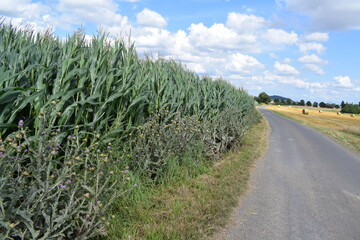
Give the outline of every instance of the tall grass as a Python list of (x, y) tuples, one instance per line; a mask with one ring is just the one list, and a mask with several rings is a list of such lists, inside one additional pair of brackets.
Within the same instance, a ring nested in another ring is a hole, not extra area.
[[(81, 29), (64, 40), (54, 36), (50, 31), (39, 33), (25, 28), (18, 28), (0, 23), (0, 136), (4, 139), (18, 130), (17, 124), (21, 119), (29, 134), (36, 136), (41, 134), (40, 122), (45, 113), (48, 125), (55, 129), (60, 129), (56, 135), (59, 142), (66, 144), (66, 137), (79, 131), (85, 132), (86, 145), (96, 144), (97, 138), (92, 137), (100, 134), (102, 144), (113, 143), (110, 153), (120, 160), (114, 163), (144, 173), (153, 180), (172, 175), (171, 166), (197, 166), (198, 159), (215, 159), (241, 138), (253, 124), (259, 120), (259, 113), (255, 110), (253, 98), (242, 89), (238, 89), (221, 79), (215, 80), (206, 76), (201, 77), (188, 70), (180, 63), (173, 60), (146, 58), (139, 57), (131, 40), (109, 38), (106, 33), (101, 32), (88, 41)], [(194, 163), (188, 163), (192, 158)]]

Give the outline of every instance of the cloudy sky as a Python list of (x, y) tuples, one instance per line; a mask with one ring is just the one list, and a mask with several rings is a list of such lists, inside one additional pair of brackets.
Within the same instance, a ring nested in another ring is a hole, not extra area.
[(112, 37), (131, 36), (140, 55), (145, 53), (181, 61), (190, 69), (201, 75), (220, 76), (238, 87), (244, 87), (252, 96), (264, 91), (271, 95), (280, 95), (297, 100), (321, 101), (339, 103), (343, 100), (356, 103), (360, 102), (360, 0), (189, 0), (174, 1), (164, 0), (0, 0), (0, 16), (5, 17), (5, 21), (17, 25), (31, 24), (33, 28), (40, 31), (51, 26), (57, 36), (64, 37), (80, 27), (84, 27), (88, 35), (96, 34), (97, 29), (106, 29)]

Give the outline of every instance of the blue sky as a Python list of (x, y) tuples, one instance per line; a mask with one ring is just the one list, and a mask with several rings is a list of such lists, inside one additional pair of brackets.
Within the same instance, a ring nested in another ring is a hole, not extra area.
[(175, 1), (158, 0), (1, 0), (0, 15), (4, 17), (6, 22), (11, 21), (13, 25), (31, 24), (35, 30), (41, 31), (51, 26), (58, 37), (64, 37), (83, 25), (89, 38), (100, 28), (107, 30), (111, 37), (127, 36), (131, 33), (131, 38), (134, 42), (140, 55), (150, 53), (155, 57), (159, 56), (178, 60), (185, 63), (187, 67), (200, 75), (208, 75), (225, 79), (235, 86), (245, 88), (252, 96), (264, 91), (271, 95), (280, 95), (297, 100), (303, 99), (307, 100), (339, 103), (342, 101), (358, 103), (360, 99), (360, 0), (190, 0)]

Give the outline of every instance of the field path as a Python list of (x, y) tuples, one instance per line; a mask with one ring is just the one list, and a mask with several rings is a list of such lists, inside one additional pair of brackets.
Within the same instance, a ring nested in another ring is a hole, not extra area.
[(323, 135), (290, 120), (281, 117), (267, 110), (261, 109), (271, 127), (269, 148), (263, 159), (259, 161), (253, 173), (249, 191), (243, 199), (239, 208), (235, 211), (232, 223), (224, 233), (222, 238), (230, 240), (286, 240), (302, 239), (307, 240), (360, 240), (360, 158), (343, 147)]

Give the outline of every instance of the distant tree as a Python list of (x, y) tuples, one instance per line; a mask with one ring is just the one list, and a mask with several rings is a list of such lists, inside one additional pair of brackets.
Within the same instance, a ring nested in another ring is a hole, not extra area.
[(294, 102), (290, 99), (287, 99), (286, 102), (288, 105), (292, 105), (293, 103)]
[(275, 104), (279, 103), (279, 99), (277, 98), (275, 98), (274, 101), (274, 103), (277, 103)]
[(305, 106), (305, 102), (302, 98), (302, 100), (300, 100), (300, 106)]
[(257, 100), (259, 103), (263, 103), (268, 104), (271, 100), (269, 96), (269, 95), (264, 92), (263, 92), (261, 93), (260, 93), (257, 99)]
[(343, 108), (345, 107), (345, 102), (343, 100), (340, 105), (342, 109)]
[(341, 108), (340, 107), (340, 106), (336, 104), (335, 107), (337, 109)]
[(360, 106), (359, 106), (355, 104), (345, 104), (344, 108), (341, 109), (341, 112), (344, 113), (360, 114)]
[(326, 106), (327, 105), (323, 102), (320, 102), (319, 105), (321, 108), (325, 108)]
[(306, 106), (310, 106), (308, 107), (312, 106), (312, 103), (309, 101), (307, 101), (306, 104)]
[(313, 102), (313, 107), (318, 107), (318, 102), (314, 101), (316, 102)]
[(286, 104), (286, 103), (285, 99), (281, 99), (280, 101), (282, 104)]

